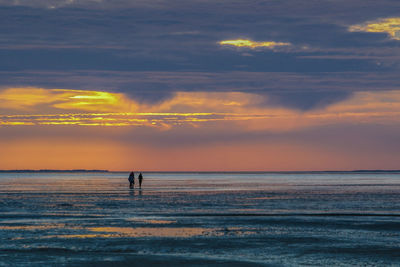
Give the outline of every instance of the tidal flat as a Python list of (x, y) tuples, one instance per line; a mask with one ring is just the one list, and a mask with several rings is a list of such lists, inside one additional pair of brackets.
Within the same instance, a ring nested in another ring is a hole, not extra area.
[(0, 266), (141, 266), (145, 265), (164, 266), (328, 266), (400, 266), (400, 173), (394, 173), (221, 173), (144, 173), (143, 189), (129, 189), (128, 173), (113, 172), (85, 173), (0, 173)]

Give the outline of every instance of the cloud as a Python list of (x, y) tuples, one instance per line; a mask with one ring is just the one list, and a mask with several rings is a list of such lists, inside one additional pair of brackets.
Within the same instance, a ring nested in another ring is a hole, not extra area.
[[(376, 35), (358, 34), (347, 30), (348, 26), (370, 18), (392, 16), (399, 2), (384, 0), (378, 2), (356, 0), (344, 1), (308, 1), (306, 5), (297, 5), (295, 1), (212, 1), (208, 0), (190, 1), (175, 0), (167, 1), (150, 0), (130, 1), (126, 0), (104, 1), (92, 1), (88, 0), (70, 1), (23, 0), (17, 1), (0, 1), (0, 21), (0, 52), (0, 86), (4, 87), (79, 88), (87, 90), (123, 93), (141, 103), (159, 103), (174, 96), (175, 92), (207, 91), (212, 92), (253, 92), (263, 95), (269, 94), (276, 105), (305, 110), (320, 108), (340, 100), (358, 90), (382, 90), (393, 89), (399, 84), (398, 71), (399, 67), (396, 42), (382, 42), (384, 35), (378, 40)], [(219, 40), (235, 41), (238, 36), (250, 36), (259, 42), (253, 42), (253, 47), (270, 39), (270, 45), (253, 48), (243, 45), (239, 52), (234, 49), (220, 49)], [(46, 7), (50, 3), (61, 8), (50, 9)], [(282, 41), (293, 45), (275, 46)], [(389, 77), (386, 81), (378, 77)]]
[(397, 90), (400, 86), (400, 82), (397, 72), (383, 72), (372, 73), (363, 71), (355, 72), (313, 73), (231, 71), (221, 72), (183, 72), (151, 71), (147, 72), (141, 71), (78, 71), (28, 71), (14, 72), (8, 71), (0, 72), (0, 82), (3, 88), (34, 87), (49, 91), (53, 88), (61, 88), (65, 89), (74, 88), (90, 91), (99, 91), (122, 94), (142, 105), (151, 105), (163, 102), (174, 97), (176, 92), (238, 92), (255, 94), (262, 97), (269, 96), (268, 101), (259, 105), (271, 105), (306, 111), (323, 108), (347, 97), (351, 97), (353, 93), (361, 91), (380, 91)]
[[(230, 128), (234, 131), (243, 132), (263, 131), (282, 132), (319, 125), (353, 123), (386, 123), (391, 124), (400, 122), (400, 91), (386, 91), (378, 93), (370, 92), (356, 92), (350, 97), (342, 98), (340, 102), (332, 103), (325, 107), (305, 112), (278, 106), (265, 104), (274, 99), (277, 95), (270, 94), (263, 97), (253, 93), (227, 92), (176, 92), (174, 96), (159, 103), (147, 104), (142, 104), (121, 94), (93, 91), (52, 89), (48, 90), (29, 88), (13, 88), (0, 92), (0, 102), (3, 111), (0, 120), (0, 126), (48, 125), (53, 126), (63, 125), (86, 126), (116, 126), (149, 127), (165, 130), (182, 127), (204, 128), (225, 129)], [(15, 114), (14, 110), (18, 109), (19, 113)], [(72, 113), (78, 110), (82, 113)]]
[(1, 109), (11, 111), (16, 110), (22, 111), (39, 110), (43, 112), (51, 110), (55, 110), (59, 109), (66, 110), (93, 111), (103, 112), (118, 111), (118, 112), (131, 111), (135, 110), (135, 104), (127, 99), (124, 95), (115, 93), (96, 91), (57, 89), (27, 88), (8, 88), (8, 89), (0, 91), (0, 99)]
[(339, 91), (321, 91), (323, 92), (302, 90), (298, 92), (273, 92), (268, 94), (269, 98), (268, 103), (281, 105), (283, 104), (288, 107), (304, 111), (307, 111), (320, 108), (324, 108), (330, 105), (344, 100), (352, 96), (353, 92)]
[[(339, 23), (348, 23), (349, 18), (343, 22), (341, 12), (349, 12), (346, 6), (363, 6), (368, 5), (357, 1), (339, 1), (336, 5), (331, 2), (311, 1), (306, 6), (293, 5), (291, 1), (268, 1), (268, 5), (258, 1), (252, 1), (252, 5), (239, 1), (223, 1), (224, 5), (211, 1), (147, 1), (152, 8), (137, 4), (145, 1), (103, 1), (99, 3), (92, 1), (50, 1), (53, 3), (65, 4), (65, 7), (56, 9), (36, 8), (50, 2), (49, 1), (19, 1), (19, 6), (9, 6), (0, 9), (0, 19), (5, 22), (0, 24), (0, 58), (0, 70), (71, 71), (77, 70), (132, 71), (197, 71), (216, 72), (236, 70), (275, 72), (330, 72), (364, 70), (375, 71), (378, 66), (368, 58), (352, 58), (353, 53), (360, 54), (361, 49), (371, 48), (363, 54), (377, 53), (374, 48), (376, 41), (368, 37), (350, 33)], [(249, 36), (262, 42), (252, 42), (256, 45), (271, 40), (270, 46), (260, 46), (254, 49), (256, 56), (250, 57), (221, 48), (217, 44), (219, 40), (235, 41), (238, 36)], [(363, 9), (362, 15), (350, 16), (352, 21), (371, 14), (373, 9)], [(330, 57), (324, 59), (311, 57), (321, 53)], [(379, 50), (380, 56), (391, 55), (390, 51)], [(339, 10), (333, 14), (326, 12), (334, 7)], [(389, 8), (382, 9), (380, 2), (377, 9), (386, 12)], [(279, 46), (275, 45), (282, 42), (294, 44)], [(312, 6), (314, 12), (310, 13), (307, 7)], [(333, 57), (338, 54), (349, 57)], [(343, 53), (339, 48), (347, 50)], [(25, 7), (31, 5), (35, 8)]]
[[(184, 166), (189, 169), (263, 169), (267, 164), (278, 169), (321, 168), (321, 158), (329, 166), (355, 167), (396, 166), (399, 156), (399, 93), (400, 85), (399, 42), (384, 40), (397, 38), (395, 24), (380, 18), (397, 18), (400, 5), (398, 0), (339, 0), (331, 1), (309, 0), (300, 5), (297, 0), (219, 0), (134, 0), (53, 0), (0, 0), (0, 96), (1, 132), (2, 166), (28, 167), (33, 158), (39, 167), (55, 159), (63, 166), (83, 167), (80, 161), (103, 156), (105, 161), (93, 165), (117, 169), (121, 161), (127, 169), (133, 162), (146, 161), (150, 170), (155, 161), (160, 169), (174, 169)], [(236, 41), (240, 36), (253, 39), (249, 46), (219, 45), (219, 41)], [(284, 42), (292, 45), (257, 46), (264, 41)], [(361, 32), (349, 31), (349, 25), (358, 25)], [(27, 91), (10, 92), (10, 88), (32, 88)], [(112, 146), (127, 150), (126, 154), (119, 150), (112, 152)], [(376, 30), (382, 34), (364, 34)], [(107, 145), (111, 150), (100, 151)], [(84, 149), (86, 142), (93, 145)], [(30, 138), (38, 140), (37, 146)], [(364, 164), (354, 165), (356, 161)]]
[(364, 32), (383, 33), (387, 33), (390, 37), (392, 39), (396, 40), (400, 40), (400, 18), (398, 17), (395, 17), (391, 18), (386, 18), (380, 19), (373, 21), (369, 21), (362, 24), (353, 25), (348, 28), (350, 32)]
[(219, 42), (220, 45), (226, 45), (238, 47), (244, 47), (253, 49), (262, 47), (265, 48), (274, 49), (272, 48), (283, 46), (288, 46), (292, 44), (283, 42), (267, 41), (253, 41), (245, 39), (239, 39), (235, 40), (224, 40)]
[[(114, 6), (119, 7), (132, 1), (126, 2), (128, 1), (120, 0), (114, 1), (115, 3), (113, 4), (106, 0), (50, 0), (52, 1), (44, 0), (0, 0), (0, 5), (13, 6), (26, 6), (38, 8), (54, 9), (61, 8), (69, 7), (70, 6), (75, 7), (98, 8), (106, 7), (110, 7)], [(144, 1), (136, 0), (136, 5), (144, 5)]]

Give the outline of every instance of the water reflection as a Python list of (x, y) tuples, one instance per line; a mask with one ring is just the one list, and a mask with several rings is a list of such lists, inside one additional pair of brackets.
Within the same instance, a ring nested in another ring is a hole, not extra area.
[[(201, 236), (206, 236), (243, 235), (254, 234), (253, 229), (248, 229), (237, 227), (212, 228), (198, 227), (107, 227), (87, 227), (71, 226), (62, 224), (45, 225), (29, 225), (7, 226), (0, 226), (0, 230), (16, 230), (31, 231), (44, 230), (49, 231), (47, 235), (36, 236), (32, 238), (43, 239), (64, 238), (68, 239), (79, 238), (109, 238), (132, 237), (136, 238), (149, 237), (163, 237), (186, 238)], [(177, 222), (175, 221), (145, 219), (133, 219), (127, 219), (130, 221), (152, 224), (173, 224)], [(22, 236), (18, 237), (14, 237), (13, 240), (17, 240), (31, 238), (33, 236)], [(56, 233), (60, 234), (52, 234), (51, 232)]]
[(131, 197), (138, 196), (142, 196), (143, 194), (143, 193), (142, 189), (130, 189), (129, 192), (129, 196)]
[(113, 233), (118, 234), (122, 236), (135, 237), (191, 237), (205, 235), (218, 235), (217, 229), (213, 228), (188, 227), (178, 227), (180, 228), (172, 227), (137, 227), (133, 228), (129, 227), (95, 227), (87, 229), (94, 232), (109, 233)]
[(140, 223), (153, 224), (170, 224), (177, 223), (177, 221), (175, 220), (171, 220), (153, 219), (147, 219), (133, 218), (129, 218), (131, 219), (127, 219), (127, 221), (131, 221)]
[[(124, 257), (127, 251), (153, 255), (173, 251), (187, 255), (194, 255), (200, 251), (213, 258), (227, 255), (232, 258), (240, 257), (253, 262), (258, 256), (261, 262), (275, 257), (290, 260), (277, 265), (297, 266), (299, 262), (315, 266), (327, 265), (338, 266), (338, 262), (326, 260), (322, 263), (314, 259), (349, 258), (345, 266), (355, 262), (361, 265), (396, 265), (392, 260), (398, 249), (400, 175), (375, 175), (347, 174), (333, 175), (241, 174), (149, 174), (144, 189), (130, 190), (126, 183), (126, 173), (88, 174), (0, 174), (0, 266), (29, 265), (35, 260), (45, 266), (60, 265), (60, 251), (68, 254), (68, 262), (71, 253), (88, 261), (103, 259), (112, 255)], [(389, 261), (380, 261), (387, 256)], [(1, 258), (8, 263), (2, 265)], [(24, 259), (20, 264), (14, 261)]]
[(66, 226), (63, 224), (53, 224), (51, 225), (30, 225), (4, 226), (0, 226), (0, 230), (27, 230), (31, 231), (36, 230), (41, 230), (58, 229), (63, 228)]

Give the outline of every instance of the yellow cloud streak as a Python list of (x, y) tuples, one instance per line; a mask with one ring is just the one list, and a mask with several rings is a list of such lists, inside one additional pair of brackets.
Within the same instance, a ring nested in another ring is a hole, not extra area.
[(258, 42), (245, 39), (238, 39), (236, 40), (228, 40), (220, 41), (219, 44), (222, 45), (229, 45), (237, 47), (247, 47), (253, 49), (260, 47), (273, 48), (277, 47), (278, 46), (287, 46), (291, 45), (290, 43), (280, 42), (269, 41), (265, 42)]
[(349, 27), (349, 31), (352, 32), (377, 32), (375, 33), (385, 32), (389, 34), (391, 38), (396, 40), (400, 40), (400, 18), (392, 18), (380, 19), (375, 21), (367, 22), (363, 24), (353, 25)]
[(0, 107), (4, 109), (21, 110), (31, 110), (38, 106), (43, 110), (56, 109), (89, 111), (112, 112), (118, 112), (125, 111), (130, 112), (136, 110), (137, 104), (129, 100), (122, 94), (97, 91), (74, 90), (60, 89), (23, 88), (10, 88), (0, 92)]
[[(322, 124), (356, 122), (374, 123), (379, 122), (398, 123), (400, 119), (400, 91), (368, 92), (356, 92), (353, 97), (320, 110), (314, 110), (306, 112), (299, 112), (287, 108), (272, 106), (268, 106), (268, 99), (259, 95), (247, 93), (231, 92), (210, 93), (206, 92), (178, 92), (171, 98), (153, 105), (140, 105), (123, 95), (104, 92), (60, 89), (47, 90), (39, 89), (35, 90), (15, 89), (0, 92), (0, 107), (17, 108), (24, 110), (27, 106), (36, 112), (24, 115), (18, 114), (0, 115), (0, 127), (8, 127), (29, 125), (66, 126), (116, 126), (120, 127), (135, 126), (153, 127), (166, 130), (176, 126), (205, 127), (209, 125), (216, 127), (240, 127), (243, 131), (264, 130), (282, 131)], [(44, 104), (52, 107), (51, 112), (42, 109)], [(78, 109), (83, 113), (66, 113), (65, 111), (73, 111)], [(142, 112), (131, 112), (133, 106)], [(34, 93), (38, 94), (31, 101), (30, 96)], [(82, 100), (89, 104), (80, 105)], [(48, 100), (45, 96), (49, 96)]]
[(0, 116), (0, 125), (68, 125), (91, 126), (148, 126), (165, 128), (165, 126), (169, 127), (172, 125), (181, 125), (186, 123), (199, 122), (233, 121), (235, 121), (262, 118), (266, 117), (263, 115), (234, 114), (212, 113), (132, 113), (111, 113), (105, 114), (101, 117), (98, 117), (98, 114), (84, 113), (86, 114), (67, 114), (31, 115), (14, 115)]

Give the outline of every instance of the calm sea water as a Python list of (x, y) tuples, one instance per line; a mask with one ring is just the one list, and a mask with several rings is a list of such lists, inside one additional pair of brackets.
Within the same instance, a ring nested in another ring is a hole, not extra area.
[(128, 173), (0, 173), (0, 266), (140, 266), (144, 265), (173, 266), (177, 265), (242, 266), (400, 266), (400, 174), (391, 173), (277, 174), (177, 174), (144, 173), (143, 189), (129, 190)]

